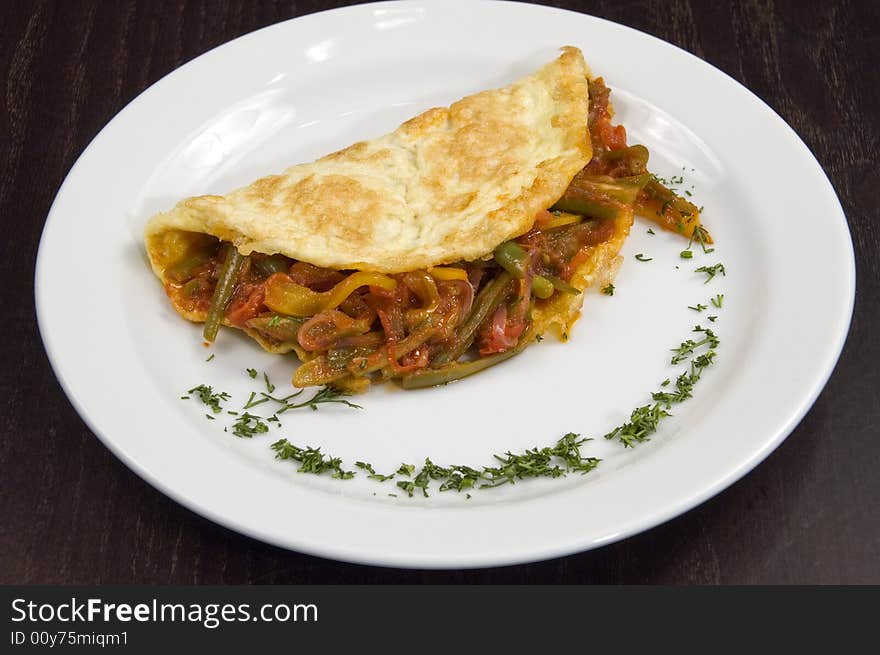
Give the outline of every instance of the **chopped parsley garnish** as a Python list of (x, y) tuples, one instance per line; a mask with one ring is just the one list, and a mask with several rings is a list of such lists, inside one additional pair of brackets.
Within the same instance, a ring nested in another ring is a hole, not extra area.
[(264, 398), (256, 399), (256, 392), (251, 392), (248, 400), (242, 409), (249, 409), (254, 407), (265, 402), (268, 402), (269, 398)]
[(650, 228), (648, 228), (647, 231), (647, 233), (651, 235), (655, 235), (655, 232)]
[(266, 328), (273, 328), (277, 326), (281, 323), (282, 319), (281, 315), (275, 314), (270, 319), (266, 324)]
[(700, 272), (705, 273), (707, 277), (704, 283), (707, 283), (720, 273), (722, 276), (726, 276), (726, 271), (724, 266), (721, 262), (712, 266), (703, 266), (695, 269), (695, 272)]
[[(674, 365), (694, 354), (696, 349), (702, 346), (709, 346), (707, 351), (691, 359), (689, 368), (676, 378), (674, 391), (658, 391), (651, 394), (655, 404), (636, 408), (630, 415), (630, 420), (605, 435), (606, 439), (617, 439), (626, 447), (631, 447), (650, 438), (657, 428), (662, 419), (672, 415), (667, 411), (673, 405), (684, 401), (692, 397), (693, 388), (699, 380), (704, 370), (713, 363), (716, 355), (714, 348), (719, 344), (719, 340), (710, 330), (701, 328), (698, 324), (693, 331), (704, 333), (706, 338), (698, 342), (691, 340), (683, 342), (679, 348), (675, 350), (676, 354), (672, 361)], [(667, 379), (659, 384), (665, 388), (669, 386), (671, 380)]]
[(276, 452), (276, 458), (283, 460), (293, 460), (300, 464), (298, 472), (319, 475), (330, 472), (332, 478), (345, 480), (352, 478), (357, 474), (353, 471), (343, 470), (341, 458), (325, 455), (321, 452), (321, 448), (306, 447), (302, 448), (290, 443), (287, 439), (282, 439), (271, 444), (271, 448)]
[(708, 254), (714, 252), (714, 248), (706, 248), (706, 239), (708, 236), (708, 232), (702, 226), (697, 225), (694, 230), (692, 235), (685, 250), (681, 251), (680, 256), (683, 259), (691, 259), (693, 256), (693, 252), (691, 249), (694, 240), (697, 240), (702, 248), (704, 254)]
[(723, 303), (724, 296), (723, 294), (719, 294), (714, 297), (710, 301), (715, 308), (721, 308)]
[(248, 368), (246, 371), (251, 379), (255, 379), (257, 376), (258, 372), (254, 369)]
[[(599, 465), (600, 459), (582, 456), (580, 446), (588, 440), (570, 432), (564, 436), (552, 447), (534, 448), (519, 454), (508, 452), (503, 455), (495, 455), (498, 466), (485, 466), (480, 470), (464, 465), (439, 466), (427, 458), (419, 471), (412, 480), (399, 480), (396, 485), (411, 497), (419, 490), (425, 498), (429, 495), (427, 490), (431, 480), (441, 481), (439, 492), (454, 490), (459, 492), (474, 488), (490, 488), (514, 483), (518, 480), (541, 477), (557, 478), (572, 472), (587, 473)], [(407, 468), (408, 472), (416, 467)]]
[(635, 259), (639, 261), (644, 262), (650, 261), (654, 258), (649, 258), (642, 254), (643, 253), (639, 253), (635, 255)]
[(720, 342), (716, 335), (709, 329), (696, 325), (693, 331), (704, 334), (704, 338), (698, 342), (690, 339), (682, 342), (678, 348), (672, 350), (675, 354), (671, 360), (671, 364), (675, 365), (683, 361), (693, 354), (695, 350), (705, 345), (712, 349), (716, 348)]
[[(596, 458), (583, 456), (580, 449), (587, 440), (572, 432), (564, 436), (551, 447), (529, 449), (519, 454), (508, 452), (503, 455), (495, 455), (498, 464), (494, 466), (485, 466), (479, 469), (464, 465), (439, 466), (426, 457), (424, 464), (416, 471), (416, 466), (403, 463), (395, 474), (385, 475), (377, 473), (372, 465), (358, 460), (354, 465), (368, 473), (368, 478), (383, 482), (400, 475), (412, 479), (396, 481), (396, 486), (412, 498), (419, 490), (424, 497), (429, 497), (428, 489), (432, 481), (439, 481), (439, 491), (464, 491), (475, 488), (489, 488), (514, 483), (521, 479), (542, 477), (557, 478), (572, 472), (584, 474), (594, 469), (601, 461)], [(342, 460), (322, 453), (320, 448), (296, 446), (284, 438), (270, 445), (278, 459), (300, 462), (299, 472), (318, 474), (330, 472), (333, 478), (349, 479), (355, 476), (356, 472), (344, 470)]]
[(443, 480), (439, 488), (440, 492), (451, 490), (461, 491), (467, 489), (473, 488), (482, 475), (480, 471), (464, 465), (457, 465), (445, 467), (434, 464), (431, 460), (426, 458), (424, 465), (412, 481), (398, 481), (397, 486), (403, 490), (412, 498), (415, 489), (420, 489), (425, 497), (429, 495), (427, 491), (430, 480)]
[[(706, 241), (708, 234), (704, 227), (698, 225), (694, 230), (693, 235), (689, 244), (688, 249), (695, 238), (699, 243), (705, 255), (714, 252), (714, 248), (706, 248)], [(701, 207), (699, 211), (703, 211)]]
[(692, 397), (692, 391), (696, 383), (700, 378), (703, 370), (713, 362), (716, 355), (713, 349), (691, 361), (690, 369), (677, 377), (675, 385), (675, 391), (671, 392), (656, 392), (652, 393), (652, 399), (664, 405), (665, 408), (670, 408), (672, 404), (680, 403), (687, 399)]
[(604, 295), (613, 296), (614, 294), (615, 288), (613, 284), (610, 283), (601, 289), (601, 291)]
[(264, 372), (263, 375), (266, 387), (269, 394), (273, 393), (275, 389), (275, 385), (271, 383), (266, 372)]
[[(501, 463), (498, 467), (484, 467), (484, 477), (488, 477), (489, 483), (481, 486), (493, 487), (502, 484), (513, 483), (519, 479), (534, 477), (558, 477), (572, 471), (584, 474), (594, 469), (601, 460), (595, 458), (582, 456), (580, 446), (590, 440), (573, 433), (566, 433), (554, 446), (527, 450), (522, 454), (513, 454), (508, 451), (504, 457), (496, 455), (496, 459)], [(556, 464), (554, 460), (559, 460), (563, 466)]]
[(688, 306), (689, 309), (699, 312), (701, 312), (708, 308), (708, 307), (709, 306), (698, 303), (697, 305), (693, 306)]
[(232, 432), (235, 436), (243, 438), (251, 438), (256, 435), (268, 432), (269, 427), (261, 417), (253, 415), (247, 412), (243, 412), (232, 425)]
[(717, 319), (718, 318), (717, 315), (710, 315), (706, 318), (711, 322), (715, 322)]
[(214, 393), (212, 386), (201, 384), (187, 391), (187, 394), (197, 394), (198, 398), (215, 413), (219, 413), (222, 410), (221, 403), (229, 400), (231, 396), (225, 392)]
[[(363, 407), (346, 400), (342, 397), (348, 394), (334, 387), (327, 385), (314, 394), (312, 397), (300, 403), (290, 404), (286, 403), (275, 414), (280, 414), (286, 411), (303, 407), (309, 407), (313, 410), (317, 410), (319, 404), (337, 403), (345, 405), (352, 408), (363, 409)], [(298, 391), (294, 396), (299, 395)]]
[(380, 482), (384, 482), (395, 477), (395, 474), (385, 475), (376, 473), (371, 464), (357, 460), (354, 465), (368, 472), (368, 478), (376, 480)]
[(214, 359), (215, 355), (213, 352), (205, 361), (208, 362), (212, 361)]
[(623, 424), (605, 435), (606, 440), (616, 438), (622, 442), (625, 447), (633, 447), (637, 443), (644, 441), (656, 430), (661, 419), (671, 415), (662, 408), (659, 402), (652, 405), (647, 405), (639, 407), (632, 411), (629, 422)]
[[(247, 405), (252, 406), (269, 401), (274, 402), (280, 406), (275, 412), (276, 420), (278, 415), (290, 410), (306, 407), (316, 410), (320, 404), (336, 403), (359, 409), (364, 408), (343, 398), (350, 394), (329, 385), (323, 387), (307, 400), (297, 403), (290, 403), (291, 399), (299, 397), (306, 389), (302, 389), (283, 397), (277, 397), (265, 392), (259, 392), (261, 399), (253, 400), (257, 392), (252, 393)], [(275, 386), (271, 384), (266, 376), (267, 388), (274, 390)]]

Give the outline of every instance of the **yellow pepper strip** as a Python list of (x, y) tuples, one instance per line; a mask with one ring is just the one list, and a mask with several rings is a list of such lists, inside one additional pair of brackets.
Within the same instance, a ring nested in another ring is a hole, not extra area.
[(421, 310), (429, 312), (434, 311), (440, 303), (440, 297), (433, 277), (423, 270), (419, 272), (408, 273), (403, 276), (404, 283), (415, 293), (422, 305)]
[(540, 229), (547, 230), (563, 226), (580, 222), (583, 218), (579, 215), (563, 212), (561, 212), (559, 216), (547, 221), (540, 225)]
[(352, 274), (336, 285), (328, 292), (326, 304), (323, 308), (324, 310), (338, 307), (343, 302), (357, 289), (362, 286), (376, 286), (388, 291), (392, 291), (396, 288), (397, 284), (396, 280), (388, 276), (379, 273), (359, 271)]
[(325, 310), (336, 308), (361, 286), (377, 286), (389, 291), (396, 288), (397, 283), (393, 278), (379, 273), (365, 272), (355, 272), (344, 279), (327, 292), (316, 292), (291, 280), (286, 274), (280, 273), (273, 275), (266, 280), (264, 304), (272, 310), (285, 315), (301, 317), (313, 316)]
[(447, 281), (460, 280), (464, 281), (468, 280), (467, 272), (463, 269), (454, 267), (433, 267), (427, 270), (435, 279), (442, 281)]
[(325, 294), (316, 292), (294, 282), (285, 273), (278, 273), (269, 277), (265, 284), (265, 295), (264, 304), (272, 310), (285, 315), (303, 317), (312, 316), (320, 312), (324, 304)]

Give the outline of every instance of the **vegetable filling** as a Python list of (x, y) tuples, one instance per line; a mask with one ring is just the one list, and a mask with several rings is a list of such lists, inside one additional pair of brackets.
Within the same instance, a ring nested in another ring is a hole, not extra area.
[(370, 272), (329, 270), (277, 255), (240, 255), (231, 244), (215, 240), (166, 270), (166, 290), (176, 306), (189, 313), (205, 316), (204, 340), (213, 341), (221, 323), (245, 330), (278, 352), (296, 351), (305, 362), (293, 375), (296, 387), (336, 383), (357, 387), (357, 379), (400, 379), (405, 387), (430, 386), (466, 376), (517, 353), (535, 303), (546, 302), (557, 294), (580, 294), (569, 282), (579, 257), (612, 236), (614, 227), (611, 219), (543, 212), (531, 233), (499, 245), (491, 259), (392, 275)]
[(688, 237), (712, 242), (699, 223), (699, 210), (667, 188), (647, 170), (648, 150), (642, 145), (627, 146), (625, 128), (612, 125), (607, 89), (600, 78), (590, 82), (589, 130), (595, 155), (552, 208), (538, 213), (532, 231), (498, 246), (491, 258), (399, 274), (325, 269), (278, 254), (241, 255), (232, 244), (206, 235), (180, 233), (178, 254), (164, 272), (165, 290), (177, 308), (204, 321), (204, 339), (213, 342), (221, 324), (244, 330), (273, 352), (295, 352), (304, 363), (294, 373), (293, 384), (300, 387), (330, 384), (351, 391), (362, 390), (374, 380), (396, 379), (407, 389), (446, 383), (475, 373), (519, 353), (535, 335), (528, 332), (533, 310), (561, 294), (580, 294), (571, 281), (580, 266), (588, 260), (594, 248), (614, 237), (618, 219), (638, 213)]

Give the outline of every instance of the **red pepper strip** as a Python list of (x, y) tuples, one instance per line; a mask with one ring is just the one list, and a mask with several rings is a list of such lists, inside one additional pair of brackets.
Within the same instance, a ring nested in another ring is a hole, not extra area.
[(530, 305), (531, 281), (531, 275), (527, 275), (519, 281), (519, 299), (509, 312), (506, 305), (499, 306), (489, 321), (485, 323), (481, 332), (480, 347), (479, 351), (481, 356), (507, 351), (515, 346), (526, 327), (528, 310)]
[(429, 362), (429, 350), (426, 346), (421, 346), (409, 353), (404, 355), (401, 359), (401, 363), (398, 364), (394, 349), (394, 344), (388, 343), (388, 364), (395, 373), (400, 375), (412, 372), (427, 366)]
[(243, 301), (239, 302), (234, 302), (227, 312), (226, 317), (231, 324), (238, 327), (244, 327), (247, 321), (255, 317), (262, 311), (265, 294), (264, 286), (260, 285), (249, 293)]

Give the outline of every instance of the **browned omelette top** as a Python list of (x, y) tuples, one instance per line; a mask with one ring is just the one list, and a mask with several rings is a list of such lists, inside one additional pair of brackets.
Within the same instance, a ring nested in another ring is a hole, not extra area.
[(235, 244), (241, 252), (278, 253), (324, 267), (387, 272), (402, 272), (486, 256), (500, 243), (530, 229), (537, 212), (553, 204), (592, 155), (586, 124), (588, 113), (587, 68), (579, 49), (566, 46), (559, 57), (535, 73), (508, 86), (468, 96), (446, 108), (433, 108), (410, 120), (388, 135), (358, 143), (309, 164), (295, 165), (279, 175), (271, 175), (223, 196), (199, 196), (180, 201), (172, 210), (152, 217), (144, 233), (153, 269), (160, 277), (166, 264), (164, 241), (169, 234), (180, 230), (210, 234)]

